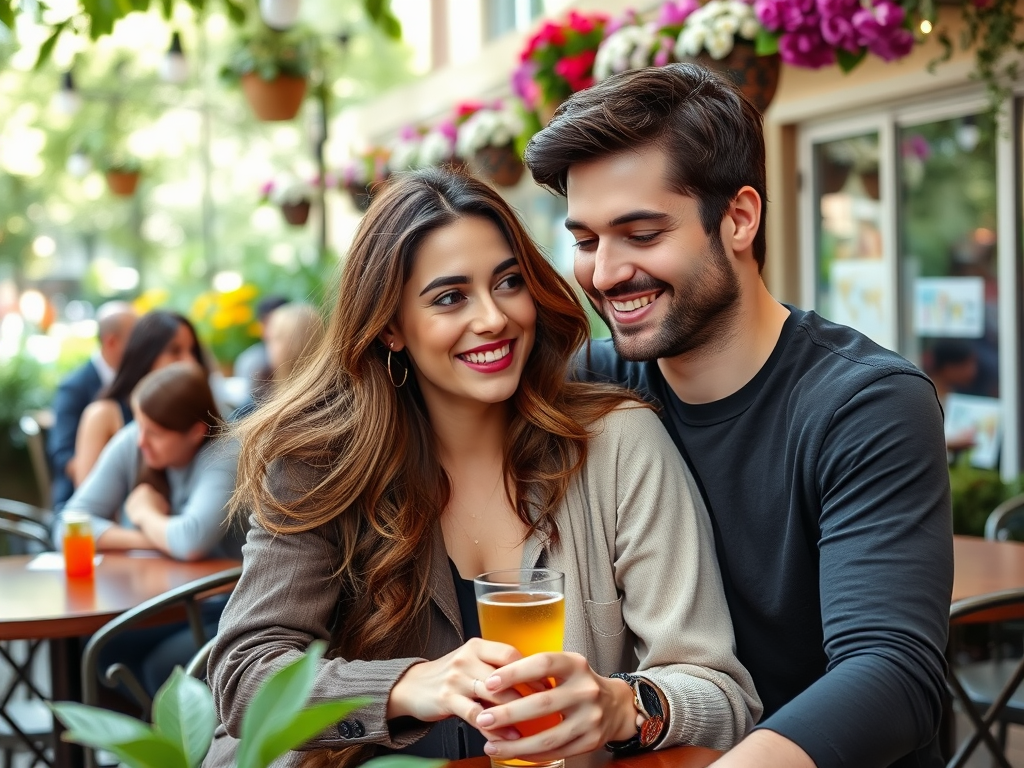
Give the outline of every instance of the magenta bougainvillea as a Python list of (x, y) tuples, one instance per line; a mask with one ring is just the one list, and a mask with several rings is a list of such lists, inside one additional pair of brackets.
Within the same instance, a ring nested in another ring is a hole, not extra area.
[(593, 66), (598, 47), (604, 37), (609, 17), (603, 13), (571, 11), (566, 19), (560, 22), (546, 21), (530, 39), (520, 54), (520, 64), (513, 75), (512, 84), (515, 92), (530, 109), (534, 108), (542, 102), (558, 103), (576, 91), (583, 90), (594, 83)]

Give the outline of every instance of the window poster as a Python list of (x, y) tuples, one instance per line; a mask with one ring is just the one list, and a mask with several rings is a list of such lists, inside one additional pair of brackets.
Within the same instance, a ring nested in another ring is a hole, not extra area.
[(970, 450), (970, 462), (972, 466), (985, 469), (995, 469), (998, 463), (1001, 432), (1001, 412), (1000, 403), (997, 398), (993, 398), (951, 393), (946, 398), (944, 427), (946, 437), (959, 436), (966, 432), (973, 433), (974, 446)]
[(917, 278), (915, 282), (914, 311), (914, 325), (917, 336), (928, 337), (981, 338), (984, 332), (984, 279), (980, 277)]
[(885, 261), (875, 258), (863, 259), (837, 259), (831, 266), (831, 283), (832, 299), (829, 319), (856, 329), (884, 347), (894, 350), (895, 344), (891, 330), (893, 325), (889, 316), (886, 286), (893, 282), (887, 278)]

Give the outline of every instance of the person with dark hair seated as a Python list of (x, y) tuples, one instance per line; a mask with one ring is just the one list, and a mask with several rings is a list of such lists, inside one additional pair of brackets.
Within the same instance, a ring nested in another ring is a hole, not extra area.
[(116, 432), (133, 420), (129, 400), (135, 387), (146, 374), (178, 361), (191, 360), (207, 371), (205, 360), (194, 328), (188, 319), (175, 312), (157, 310), (146, 314), (136, 323), (129, 338), (116, 374), (113, 380), (83, 412), (75, 442), (75, 453), (68, 466), (68, 473), (77, 489), (92, 469), (102, 449)]

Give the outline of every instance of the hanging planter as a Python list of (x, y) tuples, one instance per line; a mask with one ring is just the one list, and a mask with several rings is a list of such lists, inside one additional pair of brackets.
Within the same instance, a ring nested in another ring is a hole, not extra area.
[(744, 95), (763, 113), (768, 107), (776, 93), (781, 67), (781, 59), (778, 53), (764, 56), (757, 54), (754, 44), (737, 39), (731, 52), (722, 59), (714, 59), (706, 51), (699, 54), (695, 59), (702, 65), (717, 72), (735, 84)]
[(308, 199), (292, 203), (280, 203), (280, 209), (286, 222), (293, 226), (304, 226), (308, 220), (311, 208), (311, 203)]
[(286, 75), (279, 75), (269, 82), (255, 73), (248, 73), (241, 76), (242, 89), (256, 117), (263, 121), (283, 121), (293, 119), (298, 112), (306, 93), (307, 83), (305, 78)]
[(295, 25), (297, 21), (301, 4), (301, 0), (260, 0), (259, 7), (261, 17), (268, 26), (276, 30), (285, 30)]
[(525, 170), (524, 164), (512, 145), (506, 145), (501, 147), (489, 146), (482, 147), (476, 150), (473, 156), (474, 162), (481, 174), (498, 186), (505, 187), (514, 187), (521, 179)]
[(108, 186), (111, 192), (115, 195), (123, 197), (130, 197), (135, 194), (140, 177), (140, 172), (136, 170), (127, 170), (109, 169), (105, 174)]

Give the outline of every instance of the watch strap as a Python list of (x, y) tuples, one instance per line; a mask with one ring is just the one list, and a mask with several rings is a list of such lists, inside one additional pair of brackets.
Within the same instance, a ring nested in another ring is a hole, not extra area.
[(659, 738), (664, 728), (664, 712), (660, 697), (653, 684), (642, 677), (626, 673), (613, 673), (610, 678), (622, 679), (632, 688), (634, 695), (634, 703), (643, 720), (636, 735), (626, 741), (609, 742), (605, 745), (608, 750), (615, 752), (629, 752), (651, 747)]

